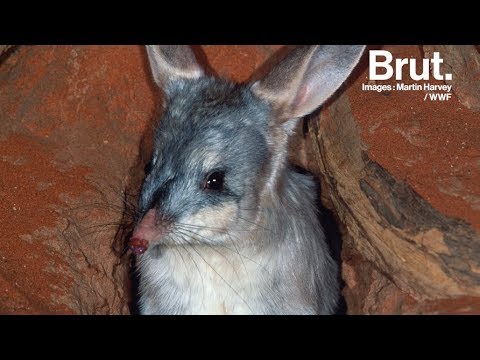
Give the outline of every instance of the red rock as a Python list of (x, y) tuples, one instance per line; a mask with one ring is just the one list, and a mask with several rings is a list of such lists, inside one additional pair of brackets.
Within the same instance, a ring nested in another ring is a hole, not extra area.
[[(1, 193), (3, 206), (0, 212), (0, 226), (3, 230), (0, 243), (0, 277), (6, 285), (0, 289), (0, 294), (9, 291), (11, 295), (6, 302), (0, 300), (0, 311), (7, 313), (27, 312), (32, 313), (127, 313), (129, 295), (125, 292), (129, 259), (121, 259), (112, 251), (116, 227), (111, 225), (122, 220), (122, 192), (128, 179), (128, 172), (138, 153), (139, 139), (154, 111), (154, 96), (145, 71), (142, 48), (134, 46), (36, 46), (19, 48), (0, 68), (1, 111), (0, 115)], [(17, 292), (7, 289), (14, 283), (18, 283)]]

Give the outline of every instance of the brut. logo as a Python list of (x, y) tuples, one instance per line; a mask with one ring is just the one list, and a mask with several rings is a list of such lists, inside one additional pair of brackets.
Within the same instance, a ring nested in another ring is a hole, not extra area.
[[(432, 66), (433, 77), (438, 80), (452, 80), (452, 74), (448, 73), (443, 76), (440, 71), (440, 66), (443, 62), (443, 60), (440, 56), (439, 52), (433, 52), (433, 59), (424, 58), (422, 61), (421, 71), (419, 75), (417, 72), (417, 66), (416, 59), (402, 58), (395, 60), (395, 69), (391, 64), (393, 60), (393, 56), (389, 51), (383, 50), (369, 50), (369, 80), (388, 80), (395, 74), (395, 80), (402, 80), (402, 69), (404, 65), (409, 65), (410, 78), (416, 81), (421, 80), (429, 80), (430, 73), (429, 68), (430, 62)], [(385, 69), (385, 73), (378, 74), (378, 70), (382, 68)]]

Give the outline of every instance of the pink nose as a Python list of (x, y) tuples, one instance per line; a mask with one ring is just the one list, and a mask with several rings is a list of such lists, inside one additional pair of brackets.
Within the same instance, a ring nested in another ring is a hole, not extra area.
[(139, 255), (144, 253), (148, 248), (148, 242), (142, 239), (132, 237), (129, 241), (129, 247), (130, 249), (135, 255)]
[(151, 208), (144, 216), (140, 223), (136, 227), (129, 241), (129, 248), (135, 255), (139, 255), (144, 253), (148, 248), (150, 240), (151, 242), (156, 234), (155, 227), (155, 211)]

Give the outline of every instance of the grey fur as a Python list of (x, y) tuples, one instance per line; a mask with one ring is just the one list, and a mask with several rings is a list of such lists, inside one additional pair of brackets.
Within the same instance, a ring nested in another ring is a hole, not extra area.
[[(148, 47), (149, 58), (158, 84), (162, 86), (166, 95), (166, 109), (156, 130), (152, 169), (144, 180), (139, 207), (141, 215), (153, 208), (160, 223), (169, 224), (166, 234), (151, 241), (148, 251), (138, 257), (138, 270), (140, 274), (140, 306), (142, 314), (242, 313), (263, 314), (330, 314), (335, 311), (339, 294), (338, 269), (329, 252), (315, 206), (316, 187), (312, 178), (293, 171), (287, 164), (287, 147), (289, 130), (298, 119), (293, 114), (304, 115), (314, 110), (311, 103), (317, 100), (316, 108), (325, 100), (325, 95), (319, 100), (307, 92), (308, 99), (299, 101), (298, 96), (307, 93), (301, 88), (306, 84), (310, 90), (317, 78), (321, 78), (329, 96), (340, 86), (358, 61), (364, 47), (345, 46), (343, 51), (338, 47), (305, 47), (299, 52), (294, 52), (262, 81), (255, 84), (239, 85), (204, 75), (192, 61), (189, 48), (175, 47), (174, 51), (162, 51), (162, 47)], [(213, 170), (225, 171), (226, 190), (221, 193), (203, 190), (202, 185), (206, 175)], [(292, 70), (292, 57), (305, 65)], [(180, 56), (184, 61), (178, 62), (167, 56)], [(331, 84), (325, 81), (329, 73), (333, 74)], [(181, 69), (173, 69), (172, 64), (180, 63)], [(155, 53), (160, 56), (162, 61), (155, 61)], [(281, 118), (284, 113), (290, 114), (289, 119)], [(183, 69), (195, 69), (193, 74)]]

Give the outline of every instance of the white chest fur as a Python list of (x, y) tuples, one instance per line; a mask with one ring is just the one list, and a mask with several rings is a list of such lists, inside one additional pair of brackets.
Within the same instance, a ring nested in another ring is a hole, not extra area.
[(265, 265), (260, 263), (247, 254), (240, 255), (237, 250), (227, 250), (223, 251), (206, 247), (172, 247), (165, 250), (159, 258), (147, 257), (140, 259), (140, 267), (142, 275), (142, 283), (141, 288), (142, 296), (141, 305), (143, 313), (168, 313), (177, 312), (189, 314), (256, 314), (264, 312), (258, 295), (269, 281), (270, 274)]

